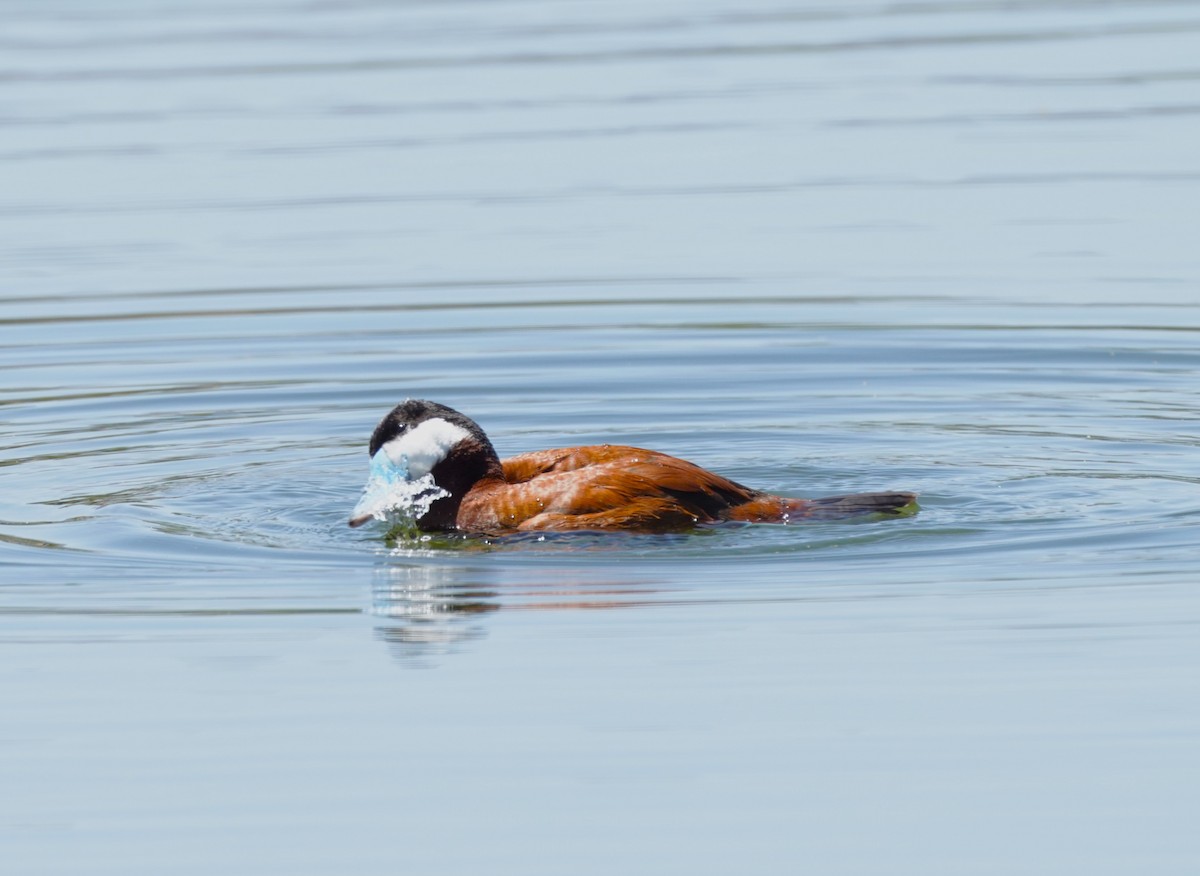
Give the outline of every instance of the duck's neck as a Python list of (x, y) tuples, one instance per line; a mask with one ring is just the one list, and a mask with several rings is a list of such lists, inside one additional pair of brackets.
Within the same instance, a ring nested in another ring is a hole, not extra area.
[(472, 436), (457, 445), (430, 471), (438, 487), (450, 494), (433, 502), (428, 512), (417, 521), (418, 528), (428, 531), (445, 531), (456, 529), (458, 512), (464, 498), (478, 482), (492, 479), (503, 480), (503, 469), (498, 456), (489, 441)]

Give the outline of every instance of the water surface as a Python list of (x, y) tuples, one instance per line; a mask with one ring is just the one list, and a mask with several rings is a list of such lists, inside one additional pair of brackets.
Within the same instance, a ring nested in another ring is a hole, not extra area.
[[(440, 872), (1194, 873), (1197, 866), (1196, 568), (1200, 499), (1196, 438), (1200, 267), (1194, 252), (1199, 5), (1192, 3), (750, 3), (109, 3), (11, 3), (0, 43), (0, 382), (0, 653), (1, 848), (23, 873)], [(503, 454), (566, 444), (620, 441), (675, 453), (758, 488), (796, 495), (912, 488), (922, 511), (907, 519), (723, 528), (676, 536), (563, 536), (387, 543), (380, 528), (345, 526), (367, 471), (366, 440), (379, 417), (407, 395), (437, 399), (477, 418)]]

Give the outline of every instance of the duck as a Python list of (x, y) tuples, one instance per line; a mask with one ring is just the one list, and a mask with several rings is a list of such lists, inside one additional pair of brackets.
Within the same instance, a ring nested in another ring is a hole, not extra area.
[(414, 522), (424, 532), (458, 532), (492, 535), (537, 531), (591, 531), (676, 532), (719, 523), (787, 523), (871, 515), (897, 516), (915, 506), (917, 496), (911, 492), (870, 492), (810, 499), (786, 497), (752, 489), (681, 458), (638, 447), (609, 444), (567, 447), (529, 452), (501, 459), (484, 431), (474, 420), (442, 403), (410, 398), (392, 409), (373, 431), (368, 446), (372, 472), (362, 498), (350, 515), (349, 526), (358, 527), (372, 519), (384, 519), (395, 500), (389, 496), (389, 487), (399, 481), (425, 483), (427, 507)]

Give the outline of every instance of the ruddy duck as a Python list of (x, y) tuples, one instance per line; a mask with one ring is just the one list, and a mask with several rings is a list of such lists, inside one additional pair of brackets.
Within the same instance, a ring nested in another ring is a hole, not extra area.
[(501, 460), (479, 424), (445, 405), (423, 400), (407, 400), (389, 413), (374, 430), (369, 443), (373, 477), (348, 522), (353, 528), (388, 510), (388, 498), (381, 486), (399, 479), (412, 483), (430, 474), (437, 497), (415, 523), (423, 531), (460, 531), (489, 534), (543, 530), (623, 530), (643, 532), (677, 531), (724, 521), (783, 523), (802, 520), (841, 518), (875, 513), (894, 514), (917, 500), (912, 492), (878, 492), (810, 499), (782, 497), (748, 488), (684, 460), (655, 451), (620, 445), (595, 445), (536, 451)]

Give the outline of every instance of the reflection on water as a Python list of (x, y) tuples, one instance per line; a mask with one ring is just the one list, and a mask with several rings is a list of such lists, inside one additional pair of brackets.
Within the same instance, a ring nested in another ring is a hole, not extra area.
[(383, 555), (373, 574), (371, 592), (371, 613), (383, 620), (376, 627), (376, 636), (387, 645), (395, 658), (404, 662), (450, 653), (458, 646), (484, 636), (485, 630), (478, 616), (500, 609), (499, 594), (487, 586), (488, 572), (486, 567), (466, 569), (438, 564), (431, 551), (399, 550)]
[[(394, 656), (403, 662), (445, 655), (486, 635), (485, 615), (499, 611), (568, 611), (646, 607), (656, 603), (665, 605), (664, 586), (638, 581), (636, 576), (607, 576), (588, 566), (574, 569), (562, 565), (506, 571), (482, 563), (450, 565), (448, 556), (435, 549), (396, 548), (382, 554), (373, 574), (371, 614), (386, 620), (376, 626), (376, 635), (388, 644)], [(607, 548), (615, 560), (622, 555), (619, 543), (607, 537)]]

